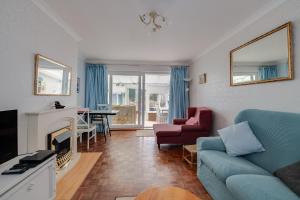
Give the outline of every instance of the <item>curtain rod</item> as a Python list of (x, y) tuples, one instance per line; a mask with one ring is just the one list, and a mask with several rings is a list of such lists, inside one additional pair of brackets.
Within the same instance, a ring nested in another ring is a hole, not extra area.
[(132, 64), (134, 63), (130, 64), (122, 63), (123, 64), (119, 63), (113, 63), (97, 62), (88, 62), (88, 61), (85, 63), (98, 64), (103, 64), (109, 66), (117, 65), (126, 66), (132, 67), (137, 66), (149, 66), (164, 67), (180, 66), (185, 66), (190, 67), (189, 65), (185, 64), (153, 64), (155, 63), (149, 64), (145, 63), (137, 64)]
[(149, 63), (141, 61), (122, 61), (118, 61), (100, 60), (94, 59), (96, 60), (91, 59), (87, 59), (86, 58), (85, 63), (98, 64), (104, 64), (109, 66), (112, 65), (116, 65), (133, 66), (162, 66), (166, 67), (175, 66), (188, 66), (191, 64), (187, 64), (190, 62), (166, 62), (162, 61), (162, 63), (156, 62), (155, 61), (153, 62), (149, 61)]

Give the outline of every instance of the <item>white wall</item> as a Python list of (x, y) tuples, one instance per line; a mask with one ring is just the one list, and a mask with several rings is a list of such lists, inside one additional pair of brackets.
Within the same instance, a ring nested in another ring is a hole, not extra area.
[[(59, 26), (54, 22), (29, 0), (24, 1), (16, 0), (1, 0), (0, 13), (0, 104), (0, 110), (14, 109), (18, 109), (19, 113), (19, 153), (23, 153), (27, 151), (27, 125), (24, 113), (39, 110), (48, 109), (50, 104), (59, 99), (64, 105), (72, 106), (76, 106), (75, 81), (77, 67), (78, 47), (76, 42)], [(35, 96), (33, 94), (34, 64), (34, 55), (38, 53), (63, 63), (72, 67), (72, 95), (67, 97)]]
[[(191, 69), (191, 73), (193, 77), (191, 88), (191, 104), (197, 106), (209, 106), (214, 112), (214, 132), (219, 129), (233, 123), (233, 120), (239, 111), (249, 108), (254, 108), (272, 110), (296, 112), (300, 112), (300, 93), (299, 89), (300, 85), (300, 9), (300, 1), (296, 0), (289, 0), (260, 19), (226, 41), (216, 48), (202, 56), (194, 63)], [(292, 21), (294, 28), (294, 42), (295, 80), (245, 86), (230, 87), (229, 68), (229, 52), (233, 49), (278, 26), (287, 22)], [(198, 85), (198, 75), (201, 73), (207, 73), (208, 84)]]
[(85, 107), (85, 58), (79, 54), (78, 58), (78, 62), (77, 77), (80, 79), (79, 92), (77, 95), (77, 105), (81, 107)]

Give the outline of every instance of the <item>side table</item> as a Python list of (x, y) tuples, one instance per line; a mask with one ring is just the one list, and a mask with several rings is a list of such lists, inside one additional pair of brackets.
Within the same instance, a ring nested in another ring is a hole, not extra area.
[(183, 159), (191, 165), (196, 165), (197, 163), (197, 156), (196, 156), (197, 154), (196, 145), (184, 145), (183, 148)]

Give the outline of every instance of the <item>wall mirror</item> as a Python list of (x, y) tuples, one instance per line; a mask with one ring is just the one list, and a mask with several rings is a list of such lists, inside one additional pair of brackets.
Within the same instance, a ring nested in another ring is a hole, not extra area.
[(35, 57), (35, 72), (34, 91), (35, 96), (36, 95), (61, 96), (67, 96), (71, 94), (71, 68), (67, 66), (45, 57), (41, 55), (37, 54)]
[(291, 31), (292, 27), (291, 23), (289, 22), (239, 47), (235, 49), (230, 52), (230, 74), (231, 86), (244, 85), (277, 81), (289, 80), (293, 79), (292, 47), (292, 35)]

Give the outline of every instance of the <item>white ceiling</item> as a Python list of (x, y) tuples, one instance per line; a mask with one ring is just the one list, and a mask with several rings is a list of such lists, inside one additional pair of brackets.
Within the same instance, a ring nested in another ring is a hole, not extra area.
[[(87, 59), (115, 60), (148, 61), (186, 62), (191, 60), (212, 46), (218, 40), (230, 32), (243, 22), (254, 16), (256, 12), (273, 4), (279, 0), (44, 0), (47, 5), (52, 9), (74, 30), (79, 34), (82, 40), (79, 42), (80, 50)], [(142, 25), (137, 16), (153, 9), (155, 9), (168, 18), (169, 24), (159, 32), (155, 33), (151, 33), (150, 28)]]

